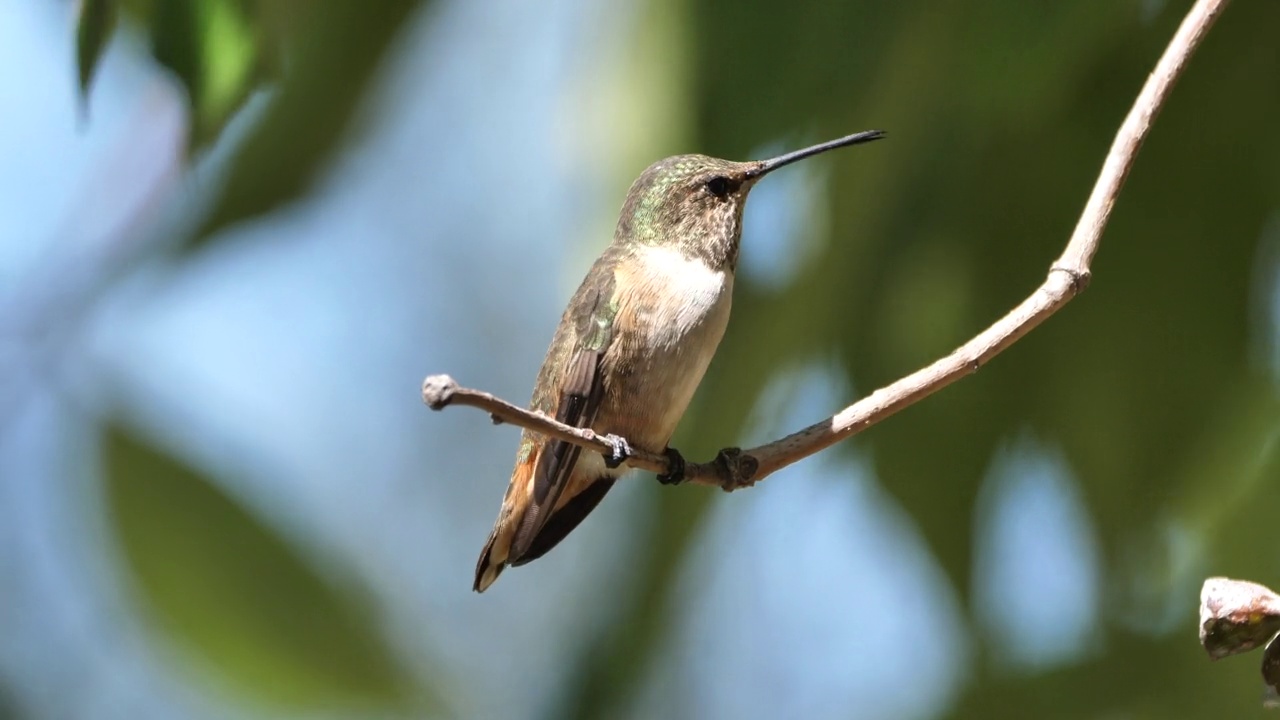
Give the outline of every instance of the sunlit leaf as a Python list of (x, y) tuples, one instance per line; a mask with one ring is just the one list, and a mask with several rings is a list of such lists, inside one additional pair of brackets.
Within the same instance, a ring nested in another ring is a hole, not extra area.
[(204, 3), (203, 44), (205, 61), (202, 93), (198, 100), (198, 111), (194, 133), (197, 143), (210, 141), (245, 100), (253, 87), (255, 79), (254, 70), (263, 51), (258, 45), (260, 34), (256, 32), (251, 18), (242, 11), (242, 3), (232, 0), (208, 0)]
[(106, 438), (109, 501), (115, 528), (143, 600), (163, 629), (241, 691), (264, 702), (312, 710), (346, 707), (389, 710), (404, 707), (414, 692), (366, 609), (355, 602), (352, 594), (320, 577), (297, 552), (256, 517), (191, 468), (113, 428)]
[(258, 46), (259, 35), (246, 12), (246, 4), (233, 0), (168, 0), (154, 5), (148, 17), (154, 57), (174, 73), (186, 88), (192, 111), (192, 147), (199, 147), (214, 139), (251, 91), (256, 79), (252, 69), (264, 50)]

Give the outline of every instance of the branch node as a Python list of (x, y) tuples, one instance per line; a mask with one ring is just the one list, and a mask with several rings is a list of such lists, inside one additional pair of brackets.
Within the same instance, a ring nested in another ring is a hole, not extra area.
[(423, 401), (433, 410), (439, 411), (447, 407), (452, 400), (458, 385), (454, 379), (446, 374), (427, 376), (423, 382), (422, 391)]
[(1091, 281), (1091, 273), (1089, 269), (1078, 269), (1056, 264), (1050, 267), (1051, 272), (1060, 272), (1066, 274), (1069, 280), (1072, 296), (1077, 295), (1087, 289)]
[(665, 450), (668, 466), (667, 472), (657, 475), (657, 480), (664, 485), (674, 485), (679, 484), (685, 481), (686, 462), (681, 453), (674, 448), (669, 447)]
[(720, 450), (713, 463), (721, 480), (721, 487), (724, 491), (729, 492), (754, 485), (756, 480), (755, 476), (759, 468), (759, 460), (752, 455), (743, 452), (740, 448), (732, 447)]

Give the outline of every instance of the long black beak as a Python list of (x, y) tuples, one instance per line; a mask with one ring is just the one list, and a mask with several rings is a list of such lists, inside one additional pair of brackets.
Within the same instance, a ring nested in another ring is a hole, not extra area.
[(747, 179), (758, 178), (772, 171), (805, 158), (838, 148), (869, 142), (885, 137), (886, 132), (878, 130), (871, 130), (857, 133), (788, 153), (768, 160), (760, 161), (757, 166), (747, 171), (745, 175)]

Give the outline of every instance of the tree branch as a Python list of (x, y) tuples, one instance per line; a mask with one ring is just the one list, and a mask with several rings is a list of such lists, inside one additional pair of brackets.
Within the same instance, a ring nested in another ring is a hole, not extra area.
[(1203, 646), (1213, 660), (1263, 647), (1280, 632), (1280, 595), (1263, 585), (1253, 582), (1220, 577), (1210, 577), (1202, 585), (1200, 611), (1200, 639)]
[[(688, 464), (685, 469), (685, 479), (730, 491), (751, 485), (783, 468), (862, 431), (977, 370), (1060, 309), (1087, 286), (1091, 277), (1090, 265), (1116, 199), (1152, 123), (1197, 46), (1229, 0), (1197, 0), (1160, 59), (1119, 130), (1076, 227), (1062, 255), (1053, 263), (1043, 284), (1012, 311), (947, 356), (863, 398), (833, 416), (773, 442), (743, 451), (735, 448), (723, 449), (713, 463)], [(430, 376), (424, 381), (423, 398), (428, 405), (438, 410), (452, 403), (474, 406), (488, 411), (496, 421), (510, 422), (608, 455), (613, 447), (589, 429), (572, 428), (543, 415), (527, 411), (484, 392), (460, 387), (448, 376)], [(669, 471), (667, 457), (637, 449), (627, 463), (632, 466), (661, 473)]]
[(1222, 577), (1210, 577), (1202, 585), (1200, 610), (1200, 638), (1202, 645), (1214, 660), (1264, 647), (1260, 669), (1266, 686), (1265, 707), (1280, 707), (1280, 640), (1277, 636), (1280, 631), (1280, 596), (1262, 584)]

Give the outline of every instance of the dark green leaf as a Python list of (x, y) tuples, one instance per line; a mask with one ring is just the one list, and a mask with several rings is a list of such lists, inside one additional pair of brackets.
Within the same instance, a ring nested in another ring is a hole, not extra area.
[(77, 30), (77, 64), (81, 102), (87, 114), (89, 90), (101, 56), (107, 46), (115, 25), (117, 10), (114, 0), (82, 0)]
[(116, 530), (138, 588), (159, 623), (177, 642), (197, 653), (233, 686), (259, 700), (299, 709), (326, 710), (342, 706), (388, 710), (405, 707), (413, 690), (368, 613), (352, 600), (352, 594), (321, 579), (293, 549), (262, 522), (194, 470), (145, 445), (121, 431), (112, 428), (106, 438), (108, 496)]
[(186, 89), (194, 118), (200, 115), (198, 104), (200, 100), (204, 76), (202, 47), (203, 39), (200, 24), (200, 12), (201, 0), (167, 0), (155, 4), (150, 21), (152, 52), (156, 60), (173, 72)]

